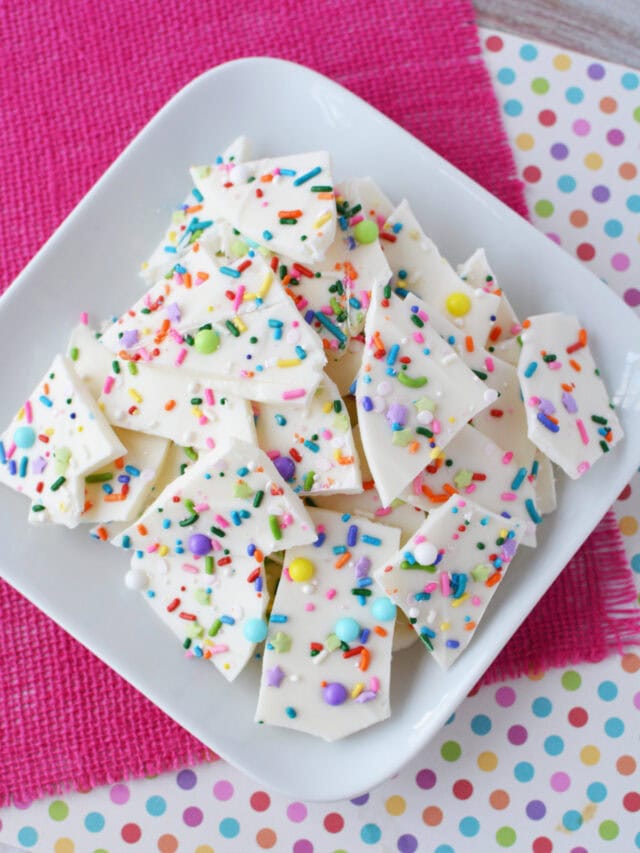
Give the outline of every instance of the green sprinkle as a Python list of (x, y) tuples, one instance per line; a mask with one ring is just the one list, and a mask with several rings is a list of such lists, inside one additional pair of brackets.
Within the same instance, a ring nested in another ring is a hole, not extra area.
[(402, 372), (397, 375), (398, 381), (405, 386), (413, 388), (418, 388), (422, 387), (428, 383), (427, 377), (409, 377), (406, 373)]
[(419, 634), (420, 639), (429, 651), (433, 652), (434, 648), (432, 643), (428, 636), (427, 636), (423, 634)]
[(371, 589), (363, 588), (355, 588), (351, 589), (351, 595), (366, 597), (370, 597), (372, 593)]
[(128, 361), (128, 369), (130, 374), (133, 375), (137, 375), (138, 373), (138, 369), (136, 363), (133, 361)]
[(208, 632), (208, 636), (215, 637), (219, 631), (222, 625), (222, 621), (218, 618), (212, 624)]
[(205, 573), (210, 574), (214, 574), (214, 560), (212, 556), (208, 555), (204, 559), (205, 567)]
[(56, 491), (66, 482), (66, 478), (64, 476), (60, 476), (52, 483), (50, 487), (51, 491)]
[(436, 570), (436, 565), (427, 565), (416, 563), (410, 563), (409, 561), (403, 560), (400, 565), (400, 568), (404, 570), (419, 570), (426, 571), (433, 574)]
[(214, 526), (213, 526), (209, 529), (212, 533), (220, 538), (224, 538), (226, 534), (225, 535), (225, 531), (218, 527)]
[(230, 333), (235, 337), (239, 337), (240, 336), (240, 332), (234, 324), (234, 323), (229, 320), (227, 320), (225, 324)]
[(187, 527), (195, 523), (199, 518), (199, 514), (195, 512), (185, 519), (179, 521), (179, 526), (183, 527)]
[(112, 363), (112, 367), (113, 371), (116, 375), (120, 373), (120, 366), (118, 361), (114, 360)]
[(183, 449), (186, 456), (193, 461), (197, 461), (199, 457), (198, 453), (196, 451), (193, 447), (184, 447)]
[(113, 479), (114, 475), (112, 472), (103, 472), (101, 473), (97, 473), (91, 474), (85, 477), (85, 482), (89, 484), (100, 483), (108, 482)]
[(191, 405), (198, 406), (202, 404), (203, 400), (203, 398), (198, 397), (195, 397), (191, 398), (190, 403)]
[(288, 217), (284, 217), (279, 219), (279, 223), (285, 225), (293, 225), (297, 224), (298, 220), (296, 218)]
[(276, 541), (282, 540), (282, 533), (279, 522), (278, 517), (274, 515), (269, 515), (269, 524), (272, 535)]
[(414, 324), (415, 325), (420, 328), (424, 327), (424, 323), (418, 315), (412, 313), (411, 318), (411, 320)]
[(79, 355), (79, 351), (77, 347), (73, 347), (70, 351), (70, 357), (72, 361), (76, 361), (77, 360)]
[(253, 502), (253, 505), (256, 509), (260, 506), (264, 496), (264, 492), (262, 490), (258, 490), (255, 494)]
[(596, 415), (592, 415), (591, 420), (596, 423), (602, 425), (606, 425), (608, 421), (607, 420), (607, 419), (601, 416)]
[(40, 504), (36, 504), (31, 507), (32, 512), (40, 512), (45, 510), (45, 506), (44, 506)]
[(310, 189), (311, 192), (333, 192), (333, 187), (329, 185), (313, 185)]
[(305, 476), (303, 482), (303, 487), (304, 491), (310, 491), (313, 485), (314, 480), (315, 476), (315, 472), (309, 471)]
[(429, 429), (425, 427), (419, 426), (420, 427), (416, 427), (416, 433), (420, 435), (424, 436), (430, 439), (433, 437), (433, 432), (429, 430)]
[(183, 642), (183, 648), (185, 649), (189, 649), (192, 643), (192, 639), (188, 637), (187, 636)]

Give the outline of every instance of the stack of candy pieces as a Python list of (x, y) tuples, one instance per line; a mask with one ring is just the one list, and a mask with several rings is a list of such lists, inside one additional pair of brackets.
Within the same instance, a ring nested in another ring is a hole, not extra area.
[(613, 448), (623, 434), (588, 346), (588, 336), (575, 317), (549, 313), (520, 320), (480, 248), (455, 269), (440, 253), (405, 200), (394, 204), (371, 178), (350, 178), (336, 184), (326, 151), (253, 160), (248, 140), (240, 136), (214, 162), (192, 168), (194, 185), (141, 269), (147, 292), (94, 332), (85, 314), (72, 332), (65, 356), (59, 354), (0, 436), (0, 481), (29, 498), (31, 523), (89, 524), (92, 537), (131, 552), (125, 579), (176, 636), (188, 657), (206, 659), (231, 683), (251, 661), (262, 661), (256, 720), (335, 740), (388, 718), (391, 657), (417, 640), (442, 668), (452, 666), (467, 646), (521, 544), (534, 548), (543, 517), (556, 507), (554, 464), (576, 479)]

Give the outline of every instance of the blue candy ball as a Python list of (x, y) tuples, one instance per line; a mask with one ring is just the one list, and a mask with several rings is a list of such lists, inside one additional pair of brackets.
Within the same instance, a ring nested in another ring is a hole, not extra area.
[(388, 598), (377, 598), (372, 605), (372, 612), (376, 620), (381, 621), (393, 621), (396, 617), (396, 605)]
[(243, 627), (243, 632), (246, 639), (252, 643), (257, 643), (261, 642), (266, 638), (268, 631), (267, 623), (263, 620), (259, 618), (251, 618), (246, 620)]
[(348, 617), (342, 617), (335, 623), (334, 632), (340, 640), (346, 643), (353, 642), (360, 634), (360, 627), (358, 623), (355, 619)]
[(15, 429), (13, 440), (17, 447), (23, 449), (31, 448), (35, 442), (36, 438), (36, 431), (30, 426), (22, 426)]

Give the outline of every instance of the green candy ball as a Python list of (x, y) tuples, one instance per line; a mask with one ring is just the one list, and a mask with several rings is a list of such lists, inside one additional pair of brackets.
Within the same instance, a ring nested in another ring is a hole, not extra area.
[(194, 342), (195, 349), (202, 354), (210, 354), (216, 351), (220, 344), (220, 337), (217, 331), (210, 329), (202, 329), (196, 334)]
[(371, 220), (362, 220), (354, 226), (354, 236), (357, 241), (362, 244), (367, 244), (372, 243), (379, 237), (379, 230), (377, 224)]

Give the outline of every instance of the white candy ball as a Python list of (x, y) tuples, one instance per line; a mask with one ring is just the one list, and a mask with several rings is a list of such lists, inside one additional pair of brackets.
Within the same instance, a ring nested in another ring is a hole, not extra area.
[(128, 589), (138, 591), (146, 589), (149, 581), (147, 573), (141, 569), (132, 568), (125, 574), (125, 585)]
[(417, 561), (422, 565), (429, 565), (433, 564), (438, 554), (438, 549), (431, 543), (427, 542), (423, 542), (414, 547), (414, 555)]

